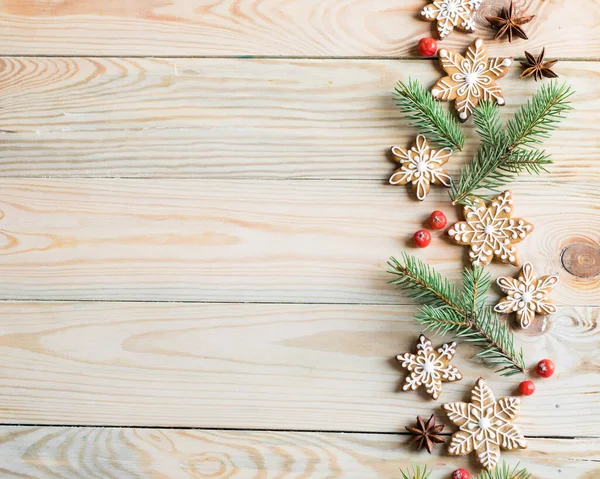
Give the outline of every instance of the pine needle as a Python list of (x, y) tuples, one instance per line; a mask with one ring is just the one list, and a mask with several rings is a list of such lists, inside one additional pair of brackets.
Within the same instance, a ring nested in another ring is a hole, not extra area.
[(565, 113), (572, 109), (568, 100), (574, 91), (567, 85), (554, 81), (542, 86), (527, 104), (521, 107), (503, 130), (497, 106), (488, 101), (483, 102), (472, 112), (477, 132), (481, 138), (481, 144), (472, 161), (461, 170), (458, 181), (453, 183), (449, 194), (454, 204), (467, 204), (472, 196), (485, 197), (477, 194), (477, 190), (489, 190), (495, 194), (522, 173), (539, 174), (547, 171), (546, 166), (552, 163), (550, 155), (537, 147), (557, 128)]
[(480, 267), (465, 268), (463, 275), (463, 289), (459, 293), (455, 286), (433, 268), (413, 256), (403, 253), (403, 263), (392, 257), (388, 263), (390, 273), (397, 277), (389, 283), (396, 285), (411, 298), (422, 305), (415, 317), (417, 323), (437, 334), (452, 334), (460, 342), (473, 344), (481, 350), (473, 356), (503, 376), (510, 376), (526, 372), (525, 363), (522, 350), (517, 351), (514, 345), (513, 335), (505, 323), (500, 320), (490, 307), (486, 306), (487, 294), (491, 284), (491, 277)]
[(440, 103), (425, 89), (421, 83), (415, 80), (409, 80), (408, 85), (399, 81), (395, 89), (395, 97), (397, 105), (409, 120), (411, 125), (424, 135), (431, 144), (441, 148), (449, 148), (453, 150), (462, 150), (465, 140), (459, 123), (454, 116), (444, 110)]
[(512, 470), (504, 461), (501, 466), (496, 467), (493, 471), (485, 471), (478, 475), (476, 479), (529, 479), (533, 476), (525, 469), (519, 469), (519, 464), (517, 464)]
[(401, 470), (402, 479), (427, 479), (431, 476), (431, 472), (426, 466), (420, 467), (422, 466), (413, 466), (409, 472), (409, 470), (405, 471)]

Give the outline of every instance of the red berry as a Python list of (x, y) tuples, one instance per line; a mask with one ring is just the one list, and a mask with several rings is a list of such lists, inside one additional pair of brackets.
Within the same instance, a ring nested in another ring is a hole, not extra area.
[(551, 377), (555, 371), (555, 364), (549, 359), (542, 359), (538, 364), (536, 368), (537, 374), (542, 377), (547, 378)]
[(533, 382), (534, 381), (527, 380), (522, 382), (519, 385), (519, 393), (522, 395), (527, 396), (531, 396), (535, 391), (535, 386)]
[(431, 242), (431, 237), (430, 233), (426, 230), (419, 230), (414, 234), (413, 239), (416, 246), (420, 248), (424, 248), (428, 246)]
[(421, 38), (418, 45), (418, 50), (420, 55), (428, 57), (435, 55), (437, 51), (437, 41), (433, 38)]
[(451, 479), (471, 479), (469, 472), (462, 468), (461, 468), (452, 472)]
[(432, 229), (440, 230), (446, 227), (447, 223), (447, 219), (445, 215), (442, 211), (436, 210), (431, 215), (429, 219), (429, 224)]

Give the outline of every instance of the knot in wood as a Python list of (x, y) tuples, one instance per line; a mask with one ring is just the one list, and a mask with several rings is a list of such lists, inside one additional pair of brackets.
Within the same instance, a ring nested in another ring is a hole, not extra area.
[(600, 247), (591, 244), (583, 243), (575, 243), (565, 247), (562, 252), (561, 257), (561, 262), (565, 270), (571, 274), (581, 278), (592, 278), (600, 273)]

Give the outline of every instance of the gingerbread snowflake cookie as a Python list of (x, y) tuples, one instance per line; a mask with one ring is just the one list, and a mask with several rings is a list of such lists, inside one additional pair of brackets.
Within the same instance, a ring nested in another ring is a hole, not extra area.
[(484, 0), (434, 0), (433, 2), (424, 7), (421, 12), (421, 16), (424, 20), (437, 22), (437, 29), (440, 39), (444, 39), (456, 28), (464, 32), (471, 33), (476, 30), (474, 16)]
[(458, 244), (470, 246), (469, 257), (473, 265), (484, 266), (489, 264), (495, 258), (502, 262), (519, 266), (519, 260), (516, 245), (525, 239), (535, 228), (532, 224), (520, 218), (512, 218), (513, 202), (511, 192), (507, 190), (495, 198), (486, 206), (485, 202), (479, 198), (471, 197), (471, 203), (463, 208), (464, 221), (456, 222), (448, 231), (449, 236)]
[(436, 350), (433, 346), (431, 341), (421, 334), (418, 339), (416, 355), (408, 353), (396, 356), (396, 360), (400, 363), (403, 368), (407, 369), (410, 373), (404, 381), (403, 390), (415, 390), (421, 386), (425, 387), (428, 394), (430, 394), (434, 400), (437, 400), (442, 390), (442, 382), (452, 382), (461, 380), (463, 376), (458, 369), (450, 364), (456, 352), (456, 343), (444, 344)]
[(475, 107), (483, 100), (492, 100), (502, 106), (505, 102), (501, 88), (496, 84), (496, 80), (505, 76), (513, 62), (513, 58), (488, 58), (487, 50), (482, 39), (476, 38), (467, 49), (465, 57), (455, 52), (444, 49), (439, 50), (439, 62), (447, 75), (436, 82), (431, 92), (435, 98), (445, 101), (455, 101), (455, 107), (461, 121), (466, 121), (471, 115)]
[(501, 277), (496, 280), (502, 291), (508, 295), (501, 300), (494, 308), (496, 312), (503, 313), (509, 313), (516, 312), (516, 318), (521, 327), (525, 329), (529, 327), (536, 314), (552, 314), (557, 311), (556, 307), (548, 300), (548, 296), (559, 280), (558, 275), (548, 275), (537, 278), (535, 272), (531, 263), (527, 262), (524, 265), (517, 279), (506, 277)]
[(448, 448), (448, 454), (455, 456), (462, 456), (475, 451), (479, 462), (485, 468), (489, 470), (494, 469), (500, 458), (500, 450), (526, 449), (527, 445), (525, 438), (512, 422), (518, 417), (521, 401), (516, 397), (504, 397), (496, 401), (493, 393), (483, 378), (479, 378), (471, 392), (471, 402), (447, 403), (442, 406), (451, 422), (458, 426), (460, 430), (452, 435)]
[(395, 161), (401, 165), (393, 174), (390, 178), (389, 183), (395, 185), (401, 185), (412, 184), (412, 188), (418, 199), (422, 201), (429, 193), (431, 184), (449, 187), (451, 183), (450, 177), (442, 167), (448, 160), (453, 152), (449, 148), (445, 148), (437, 150), (430, 147), (426, 139), (423, 135), (419, 135), (414, 142), (412, 147), (408, 150), (403, 149), (396, 146), (392, 147), (392, 153)]

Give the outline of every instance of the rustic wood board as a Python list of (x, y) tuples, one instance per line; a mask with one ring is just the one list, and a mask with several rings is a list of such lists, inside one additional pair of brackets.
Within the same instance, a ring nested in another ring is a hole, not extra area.
[[(411, 351), (420, 329), (413, 321), (413, 306), (130, 303), (0, 302), (1, 325), (0, 348), (3, 370), (1, 421), (5, 423), (176, 426), (227, 428), (399, 432), (418, 415), (442, 414), (439, 406), (417, 392), (399, 392), (403, 373), (394, 360), (396, 354)], [(534, 330), (519, 334), (518, 343), (525, 348), (527, 365), (534, 366), (539, 357), (554, 357), (559, 373), (550, 381), (538, 381), (536, 395), (525, 399), (518, 423), (529, 436), (600, 436), (600, 385), (598, 308), (562, 308), (548, 323), (537, 323)], [(465, 375), (464, 381), (444, 385), (443, 402), (463, 401), (477, 377), (484, 375), (499, 396), (513, 393), (520, 378), (500, 378), (468, 358), (475, 350), (461, 345), (454, 362)]]
[[(442, 74), (434, 61), (357, 60), (140, 59), (72, 58), (0, 58), (0, 138), (3, 150), (0, 159), (1, 176), (69, 176), (211, 178), (278, 178), (387, 179), (394, 167), (388, 156), (391, 145), (409, 146), (414, 132), (395, 105), (391, 92), (399, 80), (417, 79), (429, 86)], [(544, 146), (556, 161), (544, 178), (599, 181), (600, 168), (595, 161), (600, 144), (600, 126), (595, 119), (600, 108), (600, 63), (561, 61), (555, 68), (576, 92), (572, 100), (575, 109)], [(499, 84), (505, 89), (508, 105), (501, 111), (506, 120), (538, 90), (539, 83), (519, 79), (520, 69), (517, 65)], [(455, 154), (448, 167), (452, 173), (473, 156), (478, 144), (470, 121), (465, 127), (468, 142), (464, 152)]]
[[(464, 467), (464, 460), (439, 455), (414, 454), (405, 447), (406, 436), (375, 434), (288, 433), (272, 432), (163, 430), (156, 429), (0, 427), (0, 470), (4, 479), (45, 479), (51, 477), (66, 479), (121, 479), (125, 478), (164, 479), (187, 479), (209, 477), (255, 478), (308, 477), (317, 479), (339, 477), (355, 479), (400, 478), (400, 469), (406, 469), (417, 460), (433, 469), (432, 479), (446, 479), (455, 467)], [(600, 475), (600, 440), (533, 439), (528, 440), (528, 449), (517, 454), (504, 454), (510, 463), (516, 464), (517, 460), (533, 474), (532, 479), (542, 479), (566, 477), (570, 479), (592, 479)]]
[[(12, 55), (181, 56), (221, 56), (252, 55), (320, 57), (387, 57), (414, 56), (417, 39), (433, 34), (433, 24), (419, 20), (419, 11), (428, 3), (424, 0), (241, 0), (233, 2), (229, 0), (196, 1), (182, 0), (110, 0), (101, 2), (90, 0), (41, 2), (37, 0), (1, 0), (0, 55)], [(538, 50), (546, 46), (554, 56), (577, 58), (597, 58), (600, 47), (599, 14), (600, 0), (517, 0), (517, 4), (525, 12), (538, 15), (526, 28), (530, 38), (527, 49)], [(494, 35), (484, 18), (497, 13), (509, 0), (490, 0), (481, 7), (477, 15), (478, 33), (488, 40)], [(492, 52), (500, 51), (523, 57), (523, 42), (509, 43), (505, 41), (492, 44)], [(463, 47), (473, 37), (456, 32), (444, 42), (449, 48)]]
[[(445, 209), (451, 221), (458, 219), (455, 211), (449, 210), (446, 190), (437, 187), (426, 203), (419, 203), (406, 188), (361, 181), (184, 180), (151, 179), (5, 179), (0, 182), (0, 299), (174, 301), (244, 302), (411, 303), (390, 286), (385, 264), (390, 255), (399, 255), (407, 248), (458, 281), (468, 249), (451, 243), (442, 231), (435, 234), (434, 246), (416, 253), (410, 235), (421, 227), (433, 209)], [(515, 214), (537, 225), (533, 234), (518, 246), (521, 255), (545, 272), (559, 272), (561, 281), (552, 297), (560, 305), (599, 305), (600, 277), (579, 278), (567, 272), (561, 264), (561, 253), (569, 244), (588, 243), (597, 251), (600, 241), (599, 190), (593, 183), (524, 181), (514, 186)], [(493, 275), (516, 273), (515, 267), (494, 264)]]
[[(0, 476), (10, 478), (172, 479), (202, 477), (290, 477), (399, 478), (399, 469), (418, 462), (435, 468), (431, 479), (445, 479), (456, 466), (479, 470), (471, 458), (449, 459), (440, 447), (433, 456), (411, 452), (403, 426), (440, 408), (417, 393), (400, 393), (401, 374), (393, 355), (409, 350), (420, 330), (412, 319), (417, 307), (387, 284), (386, 259), (408, 249), (457, 280), (467, 252), (436, 233), (432, 247), (416, 252), (409, 239), (434, 209), (443, 209), (452, 221), (459, 217), (440, 188), (423, 204), (413, 200), (405, 188), (388, 186), (391, 144), (408, 145), (415, 133), (397, 110), (390, 92), (397, 81), (415, 77), (429, 87), (441, 74), (435, 59), (417, 59), (416, 42), (433, 30), (416, 15), (426, 0), (51, 0), (0, 0), (0, 427)], [(543, 273), (558, 272), (561, 281), (552, 297), (560, 309), (552, 318), (539, 318), (528, 332), (515, 333), (530, 368), (543, 356), (556, 360), (558, 373), (550, 380), (536, 380), (536, 395), (525, 399), (518, 424), (529, 439), (529, 449), (503, 457), (528, 467), (535, 479), (592, 479), (600, 476), (600, 369), (598, 319), (600, 304), (599, 124), (600, 96), (600, 0), (517, 0), (519, 8), (537, 16), (527, 27), (530, 40), (488, 42), (492, 55), (522, 57), (545, 46), (562, 79), (574, 87), (573, 111), (545, 146), (556, 162), (542, 178), (525, 178), (513, 187), (516, 213), (537, 225), (534, 234), (520, 245), (520, 253)], [(469, 359), (474, 350), (462, 345), (455, 360), (466, 380), (445, 386), (442, 401), (463, 400), (476, 377), (485, 376), (499, 396), (513, 393), (521, 378), (501, 378)], [(501, 111), (505, 120), (537, 90), (539, 83), (520, 80), (518, 64), (500, 82), (509, 104)], [(483, 18), (500, 10), (510, 0), (487, 0), (478, 15), (479, 35), (488, 40), (494, 35)], [(478, 147), (470, 123), (465, 126), (467, 145), (448, 165), (454, 175)], [(464, 49), (474, 37), (456, 33), (442, 43), (445, 48)], [(514, 274), (517, 268), (493, 265), (491, 275)]]

